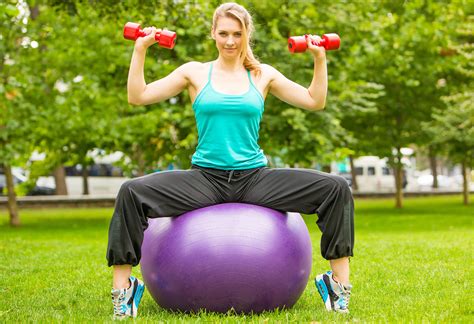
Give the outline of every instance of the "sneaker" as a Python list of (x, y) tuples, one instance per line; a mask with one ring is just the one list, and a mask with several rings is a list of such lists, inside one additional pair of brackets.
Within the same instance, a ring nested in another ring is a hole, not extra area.
[(144, 286), (143, 282), (136, 278), (132, 276), (129, 279), (131, 284), (128, 289), (112, 289), (111, 293), (112, 297), (112, 301), (114, 309), (114, 319), (124, 319), (128, 317), (134, 318), (137, 316), (139, 303), (140, 303), (144, 290)]
[(315, 278), (315, 283), (319, 293), (321, 296), (327, 310), (330, 311), (334, 311), (342, 313), (349, 313), (348, 306), (352, 287), (351, 285), (345, 286), (335, 281), (332, 276), (332, 270), (320, 275)]

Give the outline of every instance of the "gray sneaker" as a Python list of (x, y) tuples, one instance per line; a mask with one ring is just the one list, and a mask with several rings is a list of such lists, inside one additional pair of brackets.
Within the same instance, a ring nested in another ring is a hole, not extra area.
[(131, 285), (128, 289), (112, 289), (111, 293), (112, 297), (112, 301), (114, 310), (114, 319), (124, 319), (128, 317), (136, 318), (138, 311), (138, 307), (144, 292), (144, 286), (143, 282), (136, 278), (132, 276), (129, 278)]
[(328, 311), (334, 311), (342, 313), (349, 313), (349, 309), (348, 309), (352, 286), (351, 285), (345, 286), (340, 283), (336, 282), (332, 277), (332, 270), (320, 275), (315, 278), (315, 283), (319, 293)]

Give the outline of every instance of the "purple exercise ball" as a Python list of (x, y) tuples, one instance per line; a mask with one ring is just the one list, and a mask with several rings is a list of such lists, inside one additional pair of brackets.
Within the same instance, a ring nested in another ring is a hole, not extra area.
[(232, 308), (238, 313), (259, 313), (263, 311), (292, 307), (304, 291), (311, 271), (312, 257), (311, 240), (306, 226), (300, 214), (294, 213), (285, 213), (259, 206), (240, 203), (226, 203), (207, 207), (188, 212), (178, 217), (149, 219), (149, 226), (145, 233), (142, 249), (141, 269), (146, 287), (156, 302), (165, 309), (188, 312), (203, 309), (215, 312), (226, 312)]

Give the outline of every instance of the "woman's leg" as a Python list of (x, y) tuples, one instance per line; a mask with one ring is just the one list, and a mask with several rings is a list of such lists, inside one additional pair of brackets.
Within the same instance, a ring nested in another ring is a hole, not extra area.
[(342, 283), (345, 287), (350, 285), (350, 279), (349, 281), (350, 276), (349, 257), (344, 257), (338, 259), (330, 260), (330, 266), (332, 270), (333, 274), (333, 279), (338, 282)]
[(251, 203), (268, 207), (273, 209), (311, 214), (318, 213), (317, 223), (323, 234), (321, 240), (321, 253), (324, 258), (330, 261), (330, 265), (333, 271), (335, 279), (348, 286), (349, 282), (349, 257), (353, 255), (354, 235), (354, 212), (352, 195), (349, 186), (344, 178), (310, 169), (278, 169), (264, 168), (253, 180), (241, 198), (242, 202)]
[(132, 267), (139, 263), (141, 256), (141, 245), (143, 240), (144, 232), (148, 225), (147, 217), (168, 217), (177, 216), (185, 212), (220, 202), (222, 198), (219, 191), (215, 189), (198, 169), (191, 170), (165, 171), (130, 180), (123, 184), (119, 192), (109, 230), (109, 239), (107, 257), (109, 266), (114, 266), (113, 275), (113, 286), (117, 289), (130, 287), (128, 279), (131, 273)]
[(131, 275), (132, 270), (132, 266), (130, 265), (114, 265), (113, 268), (113, 289), (123, 289), (123, 288), (127, 289), (130, 287), (130, 283), (129, 279)]

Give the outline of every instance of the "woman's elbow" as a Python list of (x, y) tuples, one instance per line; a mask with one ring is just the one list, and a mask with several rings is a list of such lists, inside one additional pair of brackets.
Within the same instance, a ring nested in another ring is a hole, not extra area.
[(325, 108), (326, 102), (326, 95), (324, 94), (311, 95), (310, 91), (309, 96), (306, 104), (307, 108), (308, 109), (312, 111), (317, 111), (322, 110)]
[(128, 103), (131, 105), (137, 106), (142, 105), (141, 101), (137, 98), (132, 97), (128, 96)]
[(318, 111), (326, 109), (325, 108), (326, 104), (325, 100), (320, 102), (315, 102), (312, 106), (310, 110), (314, 111)]

